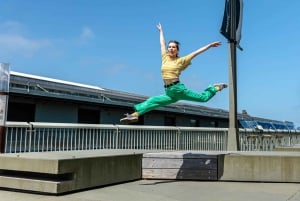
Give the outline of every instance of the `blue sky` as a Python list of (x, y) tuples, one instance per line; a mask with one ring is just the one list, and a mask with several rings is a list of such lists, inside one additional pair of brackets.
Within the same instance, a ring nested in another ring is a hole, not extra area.
[[(222, 41), (222, 46), (211, 49), (195, 58), (189, 68), (181, 74), (181, 80), (188, 88), (199, 91), (203, 90), (210, 84), (220, 82), (228, 82), (229, 46), (226, 39), (219, 33), (223, 16), (225, 0), (189, 0), (185, 1), (157, 0), (28, 0), (2, 0), (0, 8), (0, 61), (10, 63), (13, 71), (54, 78), (149, 96), (163, 94), (164, 90), (160, 72), (160, 57), (159, 34), (155, 25), (159, 22), (163, 25), (166, 41), (173, 39), (181, 42), (180, 55), (185, 55), (211, 42), (218, 40)], [(244, 10), (241, 45), (245, 51), (237, 51), (238, 111), (246, 110), (252, 116), (281, 120), (293, 121), (296, 125), (300, 127), (300, 25), (299, 20), (300, 0), (294, 0), (285, 1), (279, 0), (244, 0)], [(208, 107), (229, 109), (229, 93), (228, 89), (217, 94), (210, 102), (201, 104)]]

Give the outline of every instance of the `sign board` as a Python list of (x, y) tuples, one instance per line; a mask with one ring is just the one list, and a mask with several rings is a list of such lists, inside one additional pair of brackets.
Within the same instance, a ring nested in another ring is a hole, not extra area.
[[(221, 34), (230, 41), (235, 42), (238, 48), (242, 49), (239, 45), (241, 38), (242, 21), (243, 13), (243, 0), (225, 0), (225, 6), (223, 19), (222, 24), (220, 31)], [(231, 21), (233, 17), (235, 20), (235, 27), (232, 27)], [(232, 35), (231, 31), (233, 28), (235, 32), (235, 36), (233, 35)], [(234, 13), (232, 13), (232, 12), (234, 8)]]

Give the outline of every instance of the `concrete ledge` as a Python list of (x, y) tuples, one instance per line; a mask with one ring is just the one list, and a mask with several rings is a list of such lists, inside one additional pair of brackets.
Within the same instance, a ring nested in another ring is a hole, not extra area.
[(300, 146), (298, 145), (294, 146), (288, 147), (277, 147), (273, 150), (276, 151), (282, 151), (287, 152), (285, 151), (294, 152), (300, 152)]
[(142, 153), (125, 150), (99, 150), (97, 151), (83, 151), (61, 152), (34, 153), (12, 154), (6, 154), (0, 155), (0, 187), (5, 188), (10, 188), (22, 190), (34, 191), (42, 193), (58, 194), (94, 187), (141, 179), (142, 159)]
[(180, 151), (148, 153), (144, 150), (140, 151), (132, 150), (94, 150), (92, 151), (50, 152), (38, 153), (8, 154), (0, 154), (0, 188), (6, 188), (52, 194), (60, 194), (80, 190), (136, 180), (143, 179), (164, 179), (187, 180), (241, 181), (270, 182), (300, 182), (300, 152), (282, 152), (278, 151), (270, 152), (187, 152)]
[(225, 155), (224, 160), (224, 166), (222, 175), (220, 178), (221, 181), (246, 181), (269, 182), (300, 182), (300, 153), (292, 152), (233, 152)]
[(190, 152), (148, 153), (143, 155), (143, 163), (142, 178), (147, 179), (151, 179), (202, 180), (236, 181), (276, 182), (300, 182), (300, 152), (281, 152), (276, 152)]

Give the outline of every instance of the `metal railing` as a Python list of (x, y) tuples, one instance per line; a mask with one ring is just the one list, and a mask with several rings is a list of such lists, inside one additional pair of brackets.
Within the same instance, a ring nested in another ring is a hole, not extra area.
[[(5, 153), (34, 152), (59, 151), (84, 150), (109, 149), (128, 149), (151, 150), (195, 150), (218, 151), (225, 151), (227, 148), (227, 142), (228, 128), (209, 128), (187, 127), (148, 126), (109, 125), (58, 123), (49, 123), (33, 122), (29, 123), (21, 122), (6, 122)], [(300, 144), (300, 132), (259, 132), (254, 130), (240, 129), (239, 135), (241, 151), (250, 151), (257, 150), (268, 151), (272, 150), (277, 146), (290, 146), (294, 144)]]
[(290, 147), (297, 144), (300, 144), (300, 131), (288, 131), (286, 130), (280, 131), (260, 130), (260, 131), (252, 129), (240, 129), (239, 131), (240, 147), (242, 151), (271, 151), (275, 149), (277, 147)]

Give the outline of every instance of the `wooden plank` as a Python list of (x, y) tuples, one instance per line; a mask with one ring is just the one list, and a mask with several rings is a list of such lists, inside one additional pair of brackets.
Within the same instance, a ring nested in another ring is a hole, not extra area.
[(161, 152), (157, 153), (147, 153), (143, 154), (143, 158), (213, 158), (217, 159), (218, 157), (218, 155), (222, 155), (222, 153), (213, 153), (215, 152), (208, 154), (207, 152), (206, 154), (195, 152)]
[(211, 170), (191, 169), (143, 169), (142, 172), (142, 178), (145, 179), (167, 179), (186, 180), (217, 180), (217, 170)]
[(185, 159), (172, 159), (166, 158), (168, 159), (162, 158), (143, 158), (142, 161), (142, 168), (158, 168), (162, 169), (164, 168), (171, 169), (173, 168), (178, 169), (182, 168), (187, 169), (217, 169), (218, 167), (218, 160), (216, 159), (207, 159), (209, 158), (201, 159), (189, 159), (191, 158)]

